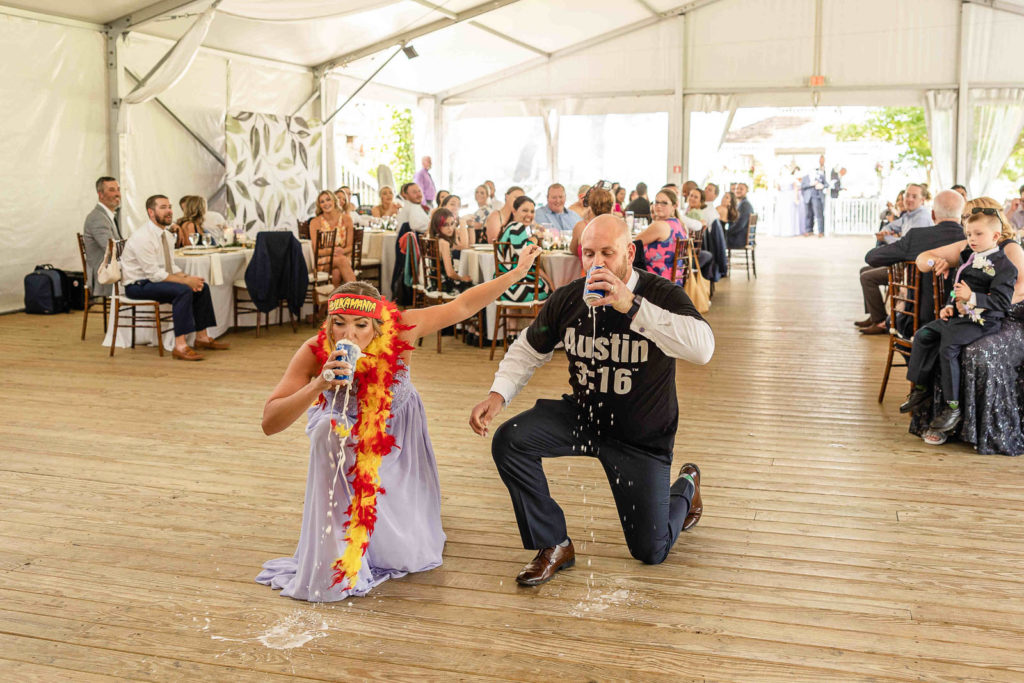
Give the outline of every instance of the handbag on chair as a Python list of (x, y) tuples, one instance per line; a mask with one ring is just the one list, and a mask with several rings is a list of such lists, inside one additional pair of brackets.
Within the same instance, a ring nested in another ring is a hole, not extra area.
[(103, 261), (97, 270), (97, 280), (102, 284), (112, 284), (120, 281), (122, 276), (119, 261), (113, 257), (113, 243), (111, 242), (106, 250)]
[(698, 313), (703, 314), (707, 312), (710, 308), (710, 283), (703, 277), (696, 258), (693, 252), (692, 245), (688, 245), (688, 254), (691, 264), (690, 272), (683, 286), (684, 290), (691, 300)]

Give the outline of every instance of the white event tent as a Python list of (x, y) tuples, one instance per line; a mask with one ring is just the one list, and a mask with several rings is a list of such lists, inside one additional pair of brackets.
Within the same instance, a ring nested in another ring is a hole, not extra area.
[[(688, 121), (692, 112), (716, 113), (724, 134), (737, 107), (815, 105), (913, 105), (925, 107), (939, 180), (982, 188), (998, 173), (1024, 125), (1024, 74), (1019, 47), (1024, 30), (1024, 0), (657, 0), (0, 0), (0, 150), (0, 249), (0, 312), (22, 307), (21, 279), (37, 262), (78, 267), (74, 236), (96, 199), (91, 184), (101, 174), (119, 178), (124, 198), (123, 222), (130, 226), (144, 220), (143, 200), (148, 194), (204, 194), (223, 212), (233, 153), (229, 132), (251, 113), (322, 122), (369, 77), (374, 77), (358, 97), (417, 109), (416, 154), (433, 154), (435, 178), (448, 179), (446, 130), (464, 117), (531, 116), (543, 120), (550, 176), (557, 178), (559, 117), (578, 114), (664, 112), (668, 121), (666, 179), (687, 177), (691, 145)], [(335, 187), (331, 122), (317, 137), (323, 142), (308, 169), (317, 187)], [(692, 141), (698, 150), (716, 149), (713, 139)], [(397, 51), (412, 44), (419, 56), (409, 60)]]

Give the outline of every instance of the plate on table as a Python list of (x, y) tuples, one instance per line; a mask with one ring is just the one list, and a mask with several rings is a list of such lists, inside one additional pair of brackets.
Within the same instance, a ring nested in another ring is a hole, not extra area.
[(210, 253), (218, 251), (218, 247), (210, 246), (188, 246), (181, 249), (180, 252), (184, 255), (197, 255)]
[(493, 245), (473, 245), (473, 249), (477, 251), (493, 251)]

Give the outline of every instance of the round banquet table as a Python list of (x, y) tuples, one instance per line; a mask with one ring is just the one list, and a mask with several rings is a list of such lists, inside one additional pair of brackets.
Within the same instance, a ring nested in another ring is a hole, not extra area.
[[(459, 275), (471, 277), (475, 285), (495, 277), (495, 259), (492, 245), (479, 245), (472, 248), (461, 251), (458, 268)], [(548, 276), (556, 288), (563, 286), (582, 276), (582, 265), (578, 256), (562, 251), (546, 251), (541, 255), (540, 267)], [(496, 311), (496, 303), (491, 303), (486, 308), (486, 326), (492, 337)]]

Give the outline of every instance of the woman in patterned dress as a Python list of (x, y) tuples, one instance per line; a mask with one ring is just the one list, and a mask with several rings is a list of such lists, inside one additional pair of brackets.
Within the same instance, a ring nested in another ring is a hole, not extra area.
[[(496, 242), (508, 243), (517, 254), (526, 244), (537, 244), (532, 232), (535, 204), (531, 198), (523, 195), (514, 199), (512, 211)], [(499, 297), (499, 301), (524, 302), (545, 300), (554, 288), (548, 279), (546, 274), (538, 270), (540, 278), (535, 300), (534, 295), (534, 276), (531, 274), (511, 286)], [(496, 278), (508, 271), (508, 267), (499, 260), (496, 266)]]

